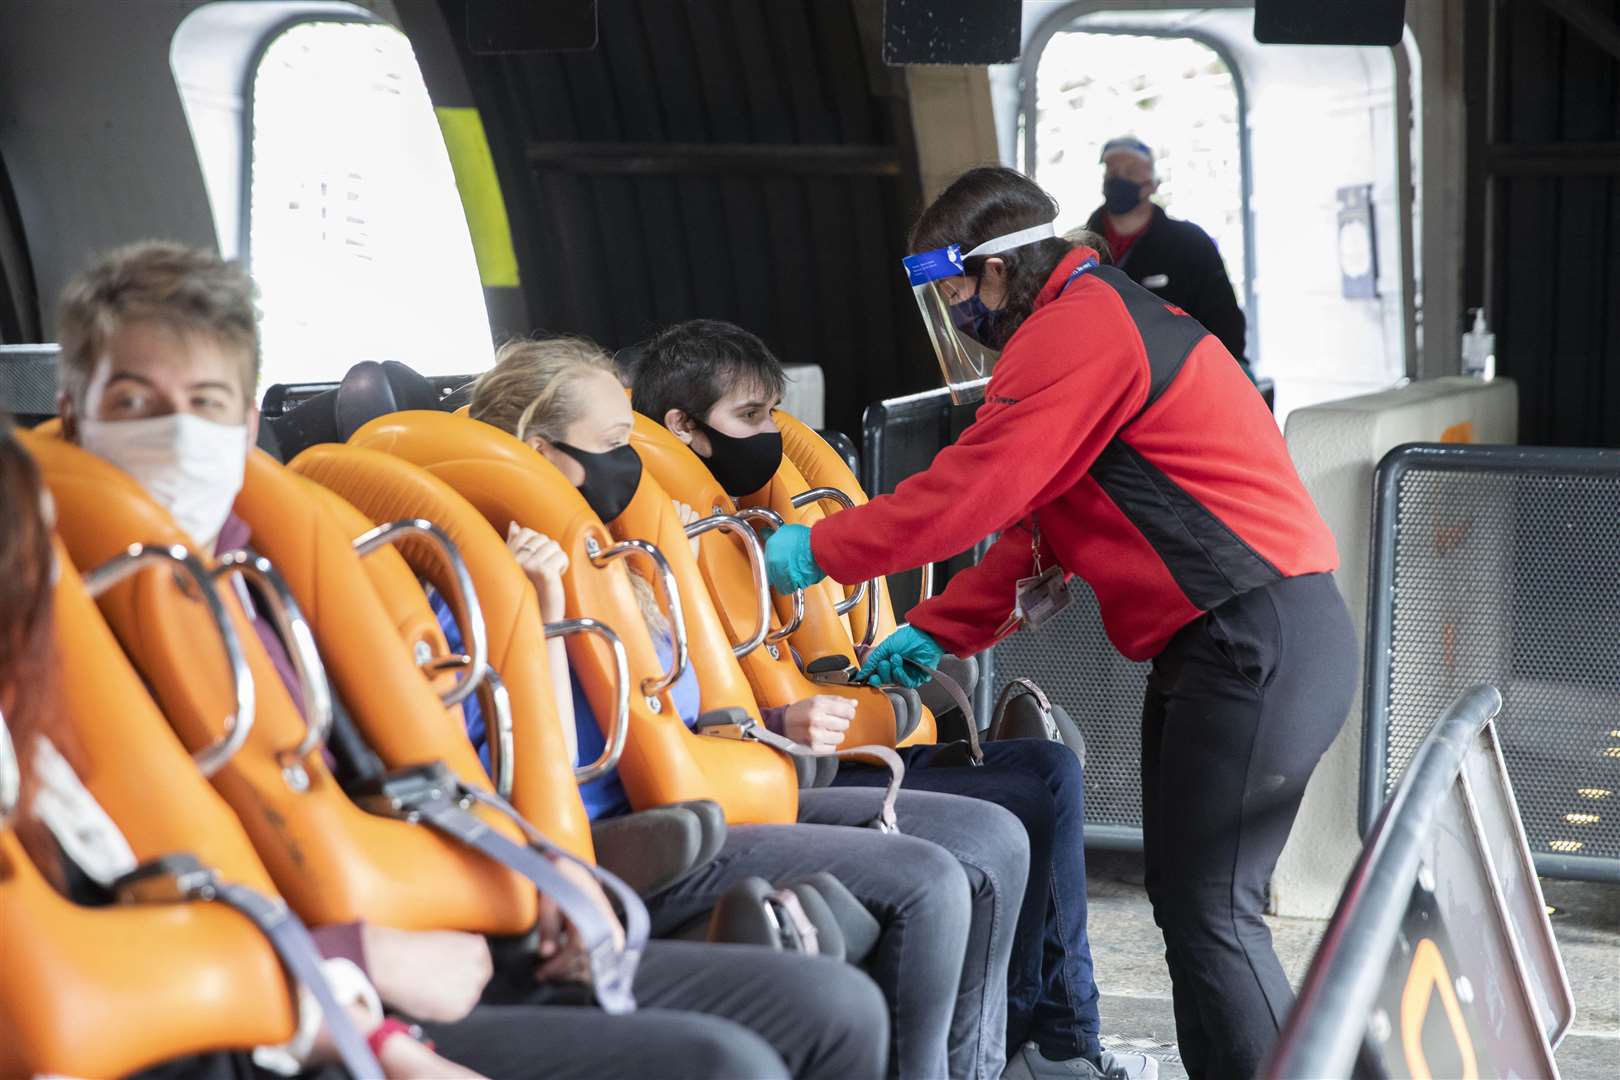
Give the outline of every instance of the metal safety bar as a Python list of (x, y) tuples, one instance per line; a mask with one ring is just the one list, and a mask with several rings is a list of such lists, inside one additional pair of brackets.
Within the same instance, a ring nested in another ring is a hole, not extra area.
[[(396, 545), (412, 536), (423, 536), (439, 549), (450, 570), (460, 602), (459, 608), (452, 602), (462, 640), (468, 651), (466, 675), (440, 697), (446, 707), (460, 704), (476, 690), (489, 671), (486, 627), (471, 575), (457, 547), (446, 532), (425, 518), (403, 519), (380, 525), (353, 540), (354, 550), (363, 557), (384, 546)], [(429, 670), (444, 670), (443, 665)]]
[(756, 632), (742, 643), (733, 645), (734, 656), (741, 658), (763, 645), (770, 630), (771, 601), (763, 548), (756, 533), (739, 516), (716, 513), (686, 526), (685, 533), (688, 538), (696, 538), (710, 531), (725, 531), (737, 536), (742, 543), (749, 557), (758, 601), (758, 623)]
[(617, 559), (638, 555), (645, 557), (654, 567), (670, 621), (673, 657), (669, 670), (659, 677), (644, 679), (641, 684), (642, 692), (650, 698), (671, 687), (684, 673), (688, 664), (688, 643), (683, 611), (677, 583), (673, 571), (664, 555), (655, 545), (640, 539), (623, 540), (604, 550), (600, 549), (594, 539), (587, 537), (586, 550), (593, 564), (600, 568)]
[[(485, 736), (490, 756), (490, 770), (497, 792), (504, 798), (510, 798), (515, 766), (513, 724), (510, 695), (493, 664), (487, 666), (485, 676), (476, 690), (485, 722)], [(433, 658), (420, 666), (424, 671), (434, 674), (445, 671), (461, 670), (471, 666), (471, 658), (464, 653)]]
[(613, 654), (615, 666), (615, 715), (603, 751), (591, 764), (574, 768), (576, 783), (583, 784), (592, 781), (616, 768), (626, 743), (629, 723), (629, 672), (627, 655), (621, 639), (611, 628), (595, 619), (582, 618), (545, 624), (545, 635), (547, 639), (563, 637), (584, 633), (596, 634), (606, 641)]
[(1483, 684), (1467, 692), (1441, 717), (1415, 754), (1405, 775), (1370, 831), (1286, 1025), (1261, 1075), (1268, 1078), (1351, 1075), (1385, 976), (1384, 958), (1389, 956), (1401, 929), (1429, 836), (1442, 809), (1464, 771), (1465, 761), (1483, 729), (1492, 723), (1503, 706), (1499, 690)]
[[(804, 590), (799, 589), (792, 592), (792, 617), (788, 624), (777, 631), (766, 635), (766, 643), (774, 643), (782, 641), (798, 630), (803, 621), (805, 610)], [(758, 507), (745, 507), (738, 509), (735, 516), (746, 522), (762, 522), (771, 528), (779, 530), (785, 526), (784, 520), (776, 513), (768, 508)]]
[(9, 827), (20, 800), (20, 766), (4, 715), (0, 712), (0, 831)]
[[(478, 690), (486, 719), (486, 744), (489, 748), (491, 771), (497, 793), (504, 799), (511, 798), (515, 769), (514, 731), (510, 695), (497, 671), (490, 665)], [(494, 716), (493, 735), (490, 730), (489, 716)]]
[(329, 680), (309, 625), (286, 583), (265, 557), (245, 550), (236, 550), (220, 555), (211, 574), (217, 579), (234, 574), (258, 587), (280, 639), (286, 646), (301, 688), (305, 735), (294, 747), (276, 753), (284, 779), (293, 790), (302, 792), (309, 788), (309, 775), (303, 764), (309, 754), (326, 743), (333, 721), (333, 703)]
[(97, 599), (109, 589), (152, 564), (167, 563), (192, 583), (207, 609), (222, 643), (233, 680), (235, 711), (225, 718), (223, 734), (217, 741), (194, 754), (193, 759), (204, 778), (213, 776), (241, 749), (253, 726), (255, 710), (255, 687), (240, 641), (225, 606), (214, 589), (210, 574), (203, 562), (182, 545), (168, 546), (133, 544), (124, 553), (85, 573), (82, 579), (89, 595)]
[[(853, 592), (843, 601), (834, 606), (839, 616), (849, 613), (865, 599), (871, 598), (867, 613), (866, 623), (861, 639), (856, 646), (858, 655), (863, 658), (875, 642), (878, 622), (878, 593), (879, 579), (875, 578), (858, 583)], [(854, 509), (855, 505), (852, 498), (845, 492), (829, 486), (823, 486), (810, 489), (793, 497), (791, 503), (797, 509), (815, 502), (826, 501), (836, 502), (842, 509)], [(931, 580), (924, 583), (931, 588)]]

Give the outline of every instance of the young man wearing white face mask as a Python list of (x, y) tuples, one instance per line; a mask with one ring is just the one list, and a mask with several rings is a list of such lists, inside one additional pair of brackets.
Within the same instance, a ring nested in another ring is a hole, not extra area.
[(59, 405), (66, 437), (131, 474), (171, 514), (186, 533), (212, 551), (242, 484), (247, 452), (256, 439), (259, 415), (253, 401), (258, 360), (255, 311), (232, 296), (245, 282), (196, 273), (200, 256), (176, 245), (151, 244), (117, 253), (70, 283), (61, 303), (62, 354)]
[[(445, 1059), (496, 1078), (632, 1075), (867, 1077), (880, 1073), (888, 1036), (882, 995), (857, 968), (839, 961), (741, 946), (659, 941), (648, 945), (636, 974), (637, 1013), (619, 1016), (566, 1003), (573, 991), (546, 969), (568, 959), (566, 949), (536, 963), (535, 982), (493, 979), (489, 946), (480, 934), (399, 930), (359, 923), (314, 931), (323, 955), (351, 958), (366, 974), (388, 1012), (419, 1022)], [(259, 346), (252, 284), (241, 269), (208, 252), (150, 241), (107, 254), (68, 284), (59, 306), (61, 413), (65, 437), (127, 472), (174, 517), (180, 528), (211, 553), (249, 545), (249, 527), (232, 511), (257, 434)], [(292, 668), (272, 628), (255, 619), (257, 635), (286, 681)]]

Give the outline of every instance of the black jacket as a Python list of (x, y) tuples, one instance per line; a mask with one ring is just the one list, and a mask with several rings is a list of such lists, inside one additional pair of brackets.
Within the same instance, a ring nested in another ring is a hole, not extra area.
[[(1130, 278), (1188, 313), (1219, 339), (1232, 355), (1248, 366), (1244, 351), (1246, 323), (1214, 241), (1198, 225), (1170, 217), (1156, 204), (1149, 225), (1128, 249), (1125, 260), (1115, 260)], [(1105, 236), (1104, 209), (1099, 206), (1085, 226), (1100, 237)]]

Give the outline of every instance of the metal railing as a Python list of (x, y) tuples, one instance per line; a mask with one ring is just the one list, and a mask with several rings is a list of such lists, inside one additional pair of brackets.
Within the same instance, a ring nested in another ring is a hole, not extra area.
[(1597, 804), (1620, 790), (1620, 741), (1614, 719), (1620, 712), (1620, 468), (1620, 450), (1411, 443), (1392, 450), (1378, 466), (1369, 585), (1360, 826), (1364, 832), (1398, 780), (1432, 718), (1465, 687), (1484, 682), (1499, 688), (1506, 704), (1500, 734), (1537, 868), (1547, 877), (1620, 881), (1620, 820)]
[[(1547, 918), (1493, 727), (1503, 702), (1500, 692), (1485, 684), (1468, 691), (1435, 723), (1370, 832), (1305, 979), (1296, 1004), (1261, 1075), (1271, 1079), (1362, 1075), (1359, 1064), (1394, 1062), (1393, 1075), (1419, 1075), (1413, 1064), (1448, 1053), (1478, 1066), (1475, 1075), (1557, 1075), (1551, 1051), (1573, 1020), (1574, 1002)], [(1492, 1009), (1492, 1023), (1471, 1023), (1476, 988)], [(1444, 998), (1445, 1023), (1425, 1025), (1431, 995)], [(1451, 947), (1447, 915), (1455, 933), (1469, 935), (1461, 948)], [(1424, 1065), (1442, 1075), (1439, 1059)], [(1434, 1031), (1448, 1044), (1433, 1046)], [(1481, 809), (1494, 819), (1488, 831)]]

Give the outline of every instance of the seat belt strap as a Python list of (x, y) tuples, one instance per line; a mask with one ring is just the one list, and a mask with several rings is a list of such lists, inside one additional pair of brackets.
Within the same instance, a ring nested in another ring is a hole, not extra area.
[(123, 903), (214, 902), (224, 904), (248, 918), (270, 944), (289, 976), (315, 999), (342, 1065), (355, 1080), (382, 1076), (381, 1066), (347, 1011), (338, 1004), (323, 973), (320, 952), (303, 924), (281, 899), (264, 896), (247, 886), (220, 882), (217, 873), (189, 854), (173, 854), (149, 861), (112, 883), (110, 888)]
[(892, 748), (877, 743), (830, 751), (815, 751), (761, 725), (745, 713), (742, 718), (728, 717), (726, 722), (739, 728), (744, 738), (760, 742), (782, 753), (803, 758), (835, 758), (841, 760), (877, 759), (890, 770), (890, 778), (879, 812), (872, 825), (883, 833), (900, 833), (895, 808), (895, 803), (905, 775), (904, 763)]
[(953, 704), (962, 712), (968, 734), (971, 762), (972, 766), (981, 766), (985, 763), (978, 733), (978, 727), (972, 705), (962, 687), (951, 677), (938, 670), (906, 657), (904, 662), (924, 673), (937, 682), (952, 700)]
[[(633, 979), (649, 935), (650, 923), (645, 903), (619, 877), (577, 858), (548, 841), (505, 800), (492, 793), (462, 784), (442, 763), (436, 762), (387, 774), (360, 787), (354, 794), (356, 801), (373, 812), (423, 824), (523, 876), (557, 904), (582, 943), (589, 964), (595, 998), (605, 1012), (618, 1014), (634, 1012)], [(619, 905), (624, 917), (625, 945), (622, 951), (615, 946), (612, 922), (591, 897), (553, 864), (553, 860), (569, 860), (590, 873)], [(468, 809), (474, 802), (486, 805), (509, 817), (523, 832), (529, 844), (518, 844), (493, 829)]]
[(213, 898), (248, 917), (261, 931), (293, 978), (313, 996), (322, 1012), (328, 1033), (344, 1067), (355, 1080), (384, 1075), (366, 1039), (357, 1029), (347, 1011), (338, 1004), (321, 970), (320, 954), (308, 931), (284, 903), (270, 899), (245, 886), (230, 884), (215, 884)]

